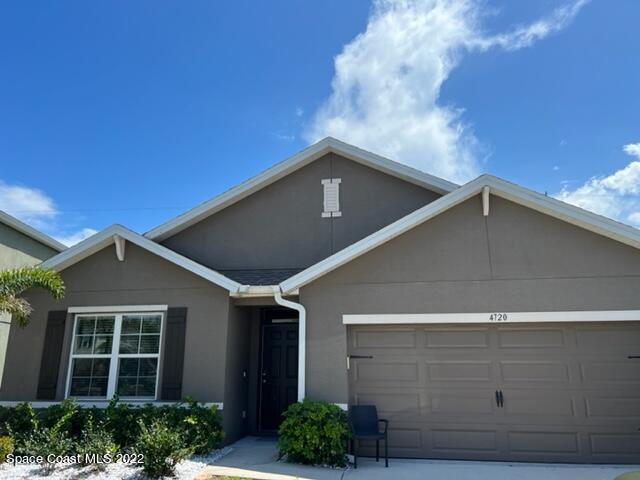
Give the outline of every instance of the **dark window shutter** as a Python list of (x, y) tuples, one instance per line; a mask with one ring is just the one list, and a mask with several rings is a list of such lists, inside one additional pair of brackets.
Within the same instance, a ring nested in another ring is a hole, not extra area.
[(40, 400), (55, 400), (56, 394), (59, 370), (64, 339), (65, 325), (67, 315), (67, 311), (49, 311), (41, 360), (37, 393), (36, 397)]
[(162, 374), (161, 400), (181, 400), (182, 396), (182, 386), (184, 359), (186, 322), (187, 307), (168, 307), (166, 324)]

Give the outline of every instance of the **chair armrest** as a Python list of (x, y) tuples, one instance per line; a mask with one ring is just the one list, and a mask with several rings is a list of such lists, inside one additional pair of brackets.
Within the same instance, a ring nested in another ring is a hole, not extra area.
[(389, 423), (387, 419), (378, 419), (379, 424), (380, 423), (384, 423), (384, 431), (380, 433), (387, 433)]

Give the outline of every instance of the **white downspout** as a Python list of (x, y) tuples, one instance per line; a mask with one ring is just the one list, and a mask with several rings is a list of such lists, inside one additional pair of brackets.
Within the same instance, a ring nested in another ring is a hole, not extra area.
[(299, 313), (299, 318), (298, 322), (299, 328), (298, 337), (298, 387), (297, 398), (299, 402), (303, 401), (305, 396), (306, 348), (306, 311), (303, 305), (283, 298), (279, 285), (273, 287), (274, 298), (277, 304), (295, 310)]

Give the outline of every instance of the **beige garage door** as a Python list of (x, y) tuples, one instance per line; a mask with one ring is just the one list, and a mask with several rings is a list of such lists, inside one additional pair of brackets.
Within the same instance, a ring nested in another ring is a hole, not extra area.
[(568, 324), (482, 325), (465, 326), (439, 325), (348, 326), (348, 336), (350, 404), (377, 404), (380, 415), (390, 420), (390, 453), (397, 457), (608, 463), (640, 463), (640, 324), (634, 323)]

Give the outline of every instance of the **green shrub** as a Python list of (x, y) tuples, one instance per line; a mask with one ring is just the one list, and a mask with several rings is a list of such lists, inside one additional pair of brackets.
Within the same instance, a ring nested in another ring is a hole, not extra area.
[(167, 409), (164, 417), (170, 426), (179, 430), (186, 445), (194, 450), (194, 453), (200, 454), (204, 454), (208, 453), (219, 445), (224, 436), (221, 419), (216, 406), (208, 407), (199, 404), (191, 399), (187, 399), (186, 407), (183, 404)]
[(41, 456), (46, 460), (42, 467), (46, 470), (52, 470), (55, 464), (48, 462), (48, 458), (73, 454), (74, 442), (68, 432), (71, 419), (75, 411), (74, 409), (70, 409), (58, 418), (55, 424), (50, 427), (41, 427), (25, 440), (23, 445), (24, 453), (36, 456)]
[(346, 446), (349, 436), (349, 432), (346, 414), (342, 409), (335, 405), (324, 402), (305, 400), (304, 402), (291, 404), (283, 414), (284, 418), (279, 430), (278, 446), (281, 453), (287, 457), (288, 461), (306, 464), (341, 466), (346, 465)]
[(8, 455), (14, 453), (14, 443), (13, 439), (9, 436), (0, 436), (0, 463), (4, 463)]
[(182, 436), (180, 432), (169, 428), (165, 421), (155, 420), (148, 427), (141, 421), (139, 421), (140, 436), (135, 448), (136, 453), (143, 454), (143, 470), (149, 476), (155, 478), (162, 476), (172, 476), (178, 462), (179, 462), (193, 453), (193, 449), (186, 447)]
[(3, 431), (13, 437), (16, 453), (25, 453), (25, 443), (39, 430), (39, 421), (36, 413), (30, 403), (24, 402), (9, 410), (4, 418)]
[[(118, 447), (113, 440), (112, 434), (101, 425), (94, 426), (93, 421), (89, 420), (81, 434), (79, 440), (76, 445), (76, 452), (80, 457), (80, 464), (90, 463), (89, 459), (96, 456), (104, 458), (104, 456), (109, 455), (113, 458), (118, 451)], [(100, 469), (106, 467), (106, 463), (93, 463)]]

